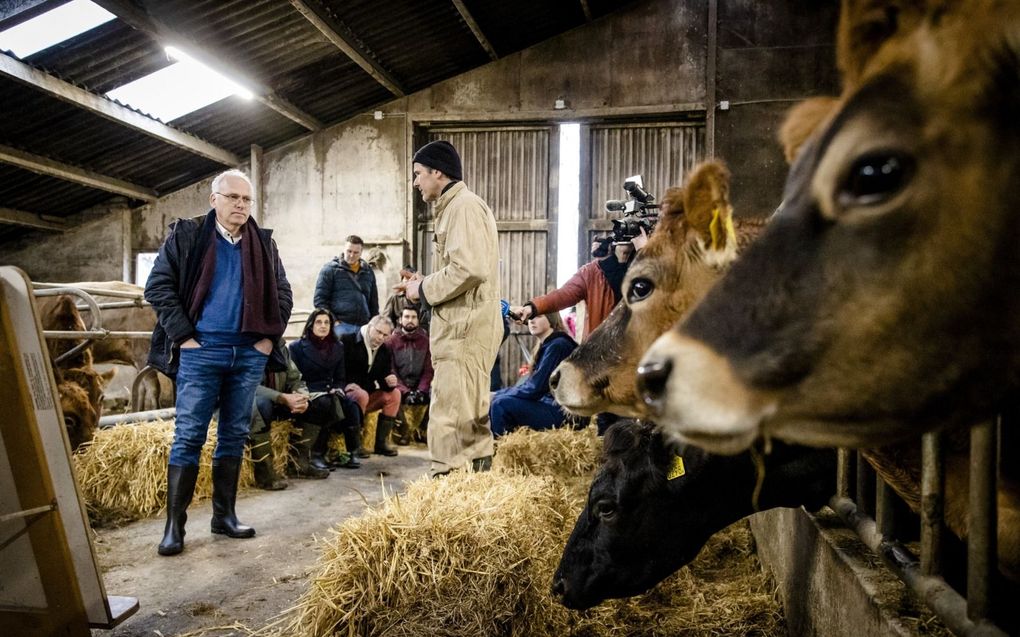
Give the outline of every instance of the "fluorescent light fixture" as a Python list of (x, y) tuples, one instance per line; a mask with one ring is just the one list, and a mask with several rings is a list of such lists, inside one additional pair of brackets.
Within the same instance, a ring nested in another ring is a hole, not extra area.
[(213, 103), (234, 95), (250, 100), (255, 96), (251, 91), (211, 69), (175, 47), (168, 46), (165, 50), (169, 57), (176, 60), (174, 64), (108, 92), (106, 96), (137, 109), (165, 122), (171, 121)]
[(9, 50), (20, 58), (24, 58), (92, 29), (117, 17), (88, 0), (73, 0), (68, 3), (55, 8), (31, 19), (0, 32), (0, 49)]
[(564, 123), (559, 126), (560, 149), (559, 154), (559, 179), (557, 261), (557, 285), (562, 286), (578, 269), (578, 240), (580, 189), (580, 123)]

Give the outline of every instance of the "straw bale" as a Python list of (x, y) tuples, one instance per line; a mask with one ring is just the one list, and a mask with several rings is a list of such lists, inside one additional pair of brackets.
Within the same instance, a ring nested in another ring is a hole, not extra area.
[[(90, 519), (96, 525), (124, 523), (153, 515), (164, 507), (166, 496), (166, 474), (170, 448), (173, 440), (174, 425), (172, 421), (156, 421), (133, 424), (125, 424), (98, 431), (94, 439), (73, 455), (74, 467)], [(200, 469), (194, 496), (196, 500), (210, 497), (212, 452), (216, 441), (216, 426), (213, 420), (200, 459)], [(253, 476), (247, 451), (240, 478), (240, 488), (247, 488), (253, 485)]]
[(548, 476), (560, 479), (582, 478), (586, 481), (582, 486), (586, 490), (595, 471), (599, 465), (602, 451), (602, 442), (595, 427), (587, 427), (579, 431), (567, 428), (537, 431), (522, 427), (500, 438), (497, 442), (493, 465), (494, 470), (517, 474)]
[(550, 635), (548, 617), (564, 614), (546, 594), (554, 567), (579, 505), (568, 491), (549, 478), (503, 474), (458, 472), (439, 480), (422, 479), (411, 484), (404, 495), (388, 499), (383, 506), (342, 522), (327, 541), (311, 586), (297, 606), (297, 617), (284, 634), (301, 635), (347, 634), (352, 635)]

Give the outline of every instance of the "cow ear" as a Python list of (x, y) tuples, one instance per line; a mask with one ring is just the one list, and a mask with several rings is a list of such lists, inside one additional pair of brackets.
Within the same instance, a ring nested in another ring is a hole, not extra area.
[(898, 35), (912, 30), (921, 22), (928, 10), (928, 5), (943, 5), (945, 0), (842, 0), (837, 35), (837, 66), (842, 74), (844, 90), (858, 85), (869, 63), (886, 42)]
[(810, 98), (797, 104), (789, 110), (779, 131), (778, 138), (784, 150), (784, 155), (788, 163), (792, 164), (803, 145), (822, 125), (836, 109), (839, 101), (834, 97), (823, 96)]
[(730, 173), (722, 161), (714, 160), (699, 165), (689, 178), (684, 191), (684, 206), (686, 218), (690, 231), (694, 233), (705, 251), (706, 261), (713, 265), (724, 265), (735, 259), (737, 243), (732, 218), (732, 208), (729, 198)]
[(100, 387), (105, 388), (113, 378), (116, 373), (116, 369), (110, 369), (106, 371), (99, 374), (99, 379)]

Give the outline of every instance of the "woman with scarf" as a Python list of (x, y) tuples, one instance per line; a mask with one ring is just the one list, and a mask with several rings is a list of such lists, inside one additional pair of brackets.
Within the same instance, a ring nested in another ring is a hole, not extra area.
[[(329, 310), (320, 308), (313, 311), (308, 318), (301, 339), (290, 344), (291, 357), (301, 374), (310, 391), (309, 420), (323, 418), (331, 422), (331, 426), (322, 428), (313, 442), (311, 464), (318, 468), (359, 468), (360, 464), (353, 453), (360, 443), (362, 417), (358, 406), (344, 395), (345, 367), (344, 347), (333, 331), (334, 317)], [(324, 460), (330, 431), (342, 431), (349, 457), (346, 462), (329, 464)]]

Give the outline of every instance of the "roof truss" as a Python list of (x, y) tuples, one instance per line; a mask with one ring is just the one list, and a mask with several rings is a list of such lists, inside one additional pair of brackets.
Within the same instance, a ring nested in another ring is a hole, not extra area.
[(153, 203), (158, 197), (155, 190), (74, 166), (4, 145), (0, 145), (0, 162), (11, 164), (30, 171), (86, 186)]

